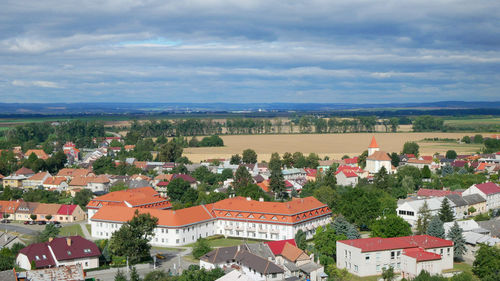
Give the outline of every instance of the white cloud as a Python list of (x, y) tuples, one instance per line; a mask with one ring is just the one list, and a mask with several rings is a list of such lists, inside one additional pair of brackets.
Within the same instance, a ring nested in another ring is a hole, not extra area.
[(15, 86), (26, 87), (32, 87), (51, 88), (62, 88), (58, 83), (49, 81), (29, 81), (17, 80), (13, 80), (11, 84)]

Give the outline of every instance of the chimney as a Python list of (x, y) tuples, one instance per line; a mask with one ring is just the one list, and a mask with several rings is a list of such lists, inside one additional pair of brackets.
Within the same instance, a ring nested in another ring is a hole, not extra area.
[(259, 200), (259, 202), (264, 202), (264, 198), (260, 197)]
[(54, 237), (49, 237), (49, 241), (48, 239), (49, 243), (52, 242), (53, 238)]
[(71, 246), (71, 242), (72, 242), (70, 237), (67, 237), (66, 240), (68, 246)]

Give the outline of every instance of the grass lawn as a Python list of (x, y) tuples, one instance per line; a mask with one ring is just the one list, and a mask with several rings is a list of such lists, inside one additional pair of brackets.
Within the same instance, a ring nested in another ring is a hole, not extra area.
[(468, 272), (472, 274), (472, 265), (463, 262), (461, 263), (454, 263), (454, 265), (453, 269), (445, 271), (448, 272), (460, 271), (463, 272)]
[(59, 235), (62, 236), (80, 235), (80, 236), (84, 237), (84, 235), (81, 228), (79, 224), (75, 224), (71, 225), (65, 226), (60, 229), (60, 231)]
[(167, 251), (177, 251), (179, 252), (185, 250), (181, 248), (165, 247), (159, 247), (153, 246), (152, 249), (162, 251), (162, 250)]
[[(219, 239), (208, 240), (209, 245), (214, 248), (223, 247), (228, 247), (233, 246), (240, 245), (245, 243), (245, 239), (229, 238), (217, 238)], [(257, 243), (260, 241), (250, 240), (246, 240), (246, 243), (251, 244), (253, 243)], [(193, 247), (195, 243), (191, 243), (191, 244), (186, 245), (186, 247)]]
[(89, 224), (87, 224), (85, 225), (89, 233), (91, 234), (91, 225)]
[(356, 281), (376, 281), (381, 277), (379, 276), (373, 276), (361, 277), (353, 275), (351, 275), (351, 279), (349, 280)]

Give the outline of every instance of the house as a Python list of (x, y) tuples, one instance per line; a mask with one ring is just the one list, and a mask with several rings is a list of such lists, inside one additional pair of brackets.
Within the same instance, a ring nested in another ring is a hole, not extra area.
[[(39, 203), (37, 207), (35, 208), (34, 212), (37, 216), (37, 220), (49, 221), (53, 221), (57, 220), (56, 217), (58, 211), (61, 207), (61, 204), (53, 204)], [(49, 216), (49, 218), (46, 217)]]
[(82, 221), (87, 219), (87, 213), (78, 205), (73, 205), (75, 204), (70, 205), (64, 204), (65, 205), (61, 205), (54, 216), (54, 220), (61, 222), (73, 222)]
[(15, 174), (8, 176), (3, 178), (2, 181), (4, 187), (6, 187), (8, 186), (12, 188), (21, 188), (23, 185), (23, 181), (27, 179), (27, 177), (23, 175), (13, 175)]
[(67, 180), (70, 180), (75, 177), (85, 177), (93, 175), (92, 171), (88, 169), (80, 169), (68, 168), (64, 168), (60, 170), (59, 171), (57, 175), (59, 177), (66, 177)]
[(0, 233), (0, 249), (7, 248), (9, 248), (10, 249), (13, 245), (17, 243), (22, 244), (24, 245), (25, 243), (21, 240), (20, 240), (18, 236), (9, 234), (5, 232), (1, 232), (3, 233)]
[(42, 268), (75, 265), (80, 264), (85, 269), (97, 268), (99, 265), (99, 257), (101, 254), (96, 244), (89, 240), (85, 239), (80, 236), (70, 236), (68, 237), (51, 238), (48, 242), (36, 243), (30, 245), (20, 250), (16, 260), (18, 266), (26, 270), (30, 270), (33, 261), (36, 267), (37, 268)]
[(235, 269), (233, 269), (233, 270), (221, 277), (215, 280), (216, 281), (232, 281), (236, 280), (241, 281), (254, 281), (256, 280), (252, 278), (246, 275), (246, 274)]
[(483, 213), (487, 212), (487, 202), (485, 198), (478, 194), (470, 194), (472, 195), (468, 195), (462, 196), (462, 199), (467, 202), (468, 209), (467, 210), (467, 214), (470, 216), (474, 216)]
[(3, 219), (4, 218), (11, 219), (15, 219), (15, 214), (20, 204), (20, 202), (18, 201), (0, 201), (0, 213)]
[(343, 186), (351, 186), (353, 187), (357, 185), (359, 178), (357, 174), (352, 170), (348, 169), (342, 169), (344, 170), (339, 170), (335, 173), (336, 181), (337, 179), (337, 184)]
[(284, 280), (284, 270), (273, 262), (264, 258), (251, 253), (246, 249), (245, 245), (238, 246), (219, 248), (212, 251), (206, 254), (200, 258), (200, 267), (209, 270), (219, 267), (223, 269), (236, 268), (246, 276), (257, 281), (273, 281)]
[(30, 154), (35, 154), (39, 160), (40, 159), (46, 160), (50, 157), (41, 149), (30, 149), (26, 151), (24, 158), (27, 159), (32, 155)]
[(177, 178), (180, 178), (189, 183), (191, 187), (196, 189), (198, 182), (194, 178), (189, 175), (185, 174), (173, 174), (172, 178), (170, 179), (173, 180)]
[(79, 156), (80, 150), (76, 148), (76, 146), (74, 143), (70, 142), (66, 142), (64, 146), (63, 147), (63, 151), (66, 156), (67, 156), (68, 162), (72, 163), (76, 161), (79, 161)]
[(46, 178), (43, 183), (43, 187), (46, 189), (55, 189), (59, 191), (63, 191), (68, 189), (68, 185), (67, 180), (65, 177), (55, 176)]
[(56, 267), (46, 268), (34, 270), (29, 270), (25, 272), (18, 272), (15, 280), (37, 281), (48, 281), (59, 280), (78, 281), (82, 281), (86, 280), (85, 273), (81, 264), (74, 264), (76, 265), (71, 265)]
[[(412, 200), (403, 202), (404, 203), (398, 204), (396, 211), (398, 216), (402, 218), (406, 221), (414, 228), (420, 215), (419, 209), (426, 203), (427, 203), (431, 216), (437, 215), (441, 207), (441, 202), (442, 204), (443, 197), (432, 197), (434, 198)], [(450, 206), (454, 207), (453, 202), (450, 202)]]
[(37, 173), (27, 179), (23, 181), (23, 188), (34, 188), (43, 187), (43, 184), (45, 180), (52, 176), (47, 172), (40, 172), (38, 173)]
[(32, 220), (31, 217), (32, 213), (34, 215), (36, 209), (40, 203), (36, 202), (30, 202), (20, 201), (17, 209), (15, 215), (15, 220), (23, 221), (27, 221)]
[(312, 238), (316, 228), (331, 223), (331, 212), (327, 205), (322, 203), (313, 197), (300, 198), (287, 202), (272, 202), (254, 201), (249, 198), (233, 197), (215, 203), (176, 210), (164, 210), (152, 208), (131, 208), (123, 205), (119, 206), (113, 205), (102, 206), (90, 219), (92, 230), (92, 236), (96, 238), (108, 238), (125, 223), (132, 218), (136, 210), (140, 213), (147, 213), (158, 218), (159, 222), (150, 243), (155, 246), (179, 246), (195, 242), (199, 237), (206, 237), (218, 234), (231, 237), (271, 240), (292, 239), (299, 229), (305, 232), (308, 239)]
[(446, 196), (450, 194), (456, 194), (461, 195), (461, 192), (457, 191), (445, 190), (431, 189), (421, 188), (417, 191), (417, 195), (419, 198), (426, 197), (441, 197)]
[(160, 196), (160, 194), (151, 187), (141, 187), (143, 188), (130, 189), (112, 192), (95, 198), (88, 203), (86, 207), (88, 211), (88, 217), (89, 221), (98, 210), (104, 206), (123, 206), (131, 208), (143, 208), (166, 209), (172, 208), (169, 200)]
[(432, 159), (428, 160), (422, 159), (408, 159), (408, 161), (406, 161), (404, 165), (412, 166), (416, 167), (420, 169), (424, 168), (426, 166), (431, 167), (433, 163)]
[(366, 159), (366, 169), (369, 173), (373, 174), (378, 173), (381, 168), (384, 167), (388, 173), (392, 173), (393, 169), (392, 168), (391, 159), (385, 151), (381, 151), (374, 137), (372, 137), (372, 140), (368, 148), (368, 156)]
[(96, 192), (107, 192), (109, 189), (109, 185), (110, 181), (109, 178), (104, 175), (101, 175), (97, 176), (79, 176), (73, 177), (73, 178), (69, 184), (69, 189), (77, 189), (75, 188), (84, 189), (88, 189), (95, 193)]
[(487, 210), (491, 210), (495, 209), (500, 208), (500, 187), (496, 184), (492, 182), (486, 182), (488, 183), (477, 184), (473, 185), (466, 190), (461, 194), (465, 195), (478, 194), (485, 198), (487, 206)]
[(342, 160), (343, 163), (341, 164), (353, 167), (358, 167), (358, 157), (354, 157), (352, 158), (346, 158)]
[(440, 273), (444, 270), (453, 269), (453, 242), (451, 241), (427, 235), (416, 235), (410, 236), (391, 238), (379, 238), (379, 237), (337, 241), (336, 256), (337, 268), (342, 269), (346, 269), (351, 273), (361, 277), (381, 274), (383, 269), (392, 267), (396, 273), (400, 271), (405, 278), (412, 278), (419, 274), (422, 268), (432, 274)]
[(285, 180), (290, 180), (305, 179), (306, 177), (306, 172), (304, 169), (300, 168), (290, 168), (288, 169), (283, 169), (282, 172), (283, 176)]
[(306, 172), (306, 180), (309, 181), (316, 181), (317, 173), (317, 169), (306, 168), (304, 169)]
[(14, 173), (14, 175), (19, 176), (26, 176), (24, 177), (28, 178), (34, 175), (35, 173), (34, 171), (28, 168), (24, 167), (23, 167), (19, 169)]

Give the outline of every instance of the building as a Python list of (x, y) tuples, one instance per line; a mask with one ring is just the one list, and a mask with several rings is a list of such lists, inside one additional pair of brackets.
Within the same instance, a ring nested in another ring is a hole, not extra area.
[(95, 193), (96, 192), (106, 192), (110, 189), (109, 188), (110, 181), (108, 177), (104, 175), (101, 175), (97, 176), (79, 176), (73, 177), (73, 178), (69, 184), (69, 189), (88, 189)]
[(488, 183), (477, 184), (473, 185), (466, 190), (461, 194), (465, 195), (478, 194), (482, 196), (482, 197), (486, 199), (487, 210), (491, 210), (495, 209), (500, 208), (500, 187), (496, 184), (492, 182), (486, 182)]
[(10, 248), (15, 244), (18, 243), (24, 245), (25, 243), (21, 240), (20, 240), (18, 236), (14, 235), (11, 235), (5, 232), (1, 232), (3, 233), (0, 233), (0, 249), (7, 248), (11, 249)]
[[(397, 214), (406, 221), (413, 227), (415, 227), (418, 219), (420, 215), (420, 210), (426, 202), (431, 216), (437, 215), (441, 207), (441, 204), (444, 197), (434, 197), (432, 198), (406, 201), (400, 204), (398, 202), (398, 206), (396, 210)], [(450, 206), (454, 209), (454, 205), (452, 201), (450, 201)]]
[(43, 187), (50, 190), (53, 189), (55, 189), (59, 191), (64, 191), (68, 189), (68, 185), (67, 180), (65, 177), (53, 176), (55, 177), (48, 177), (43, 183)]
[(58, 220), (56, 216), (58, 211), (61, 207), (61, 204), (53, 204), (39, 203), (37, 207), (35, 208), (34, 212), (37, 216), (37, 220), (49, 221), (53, 221)]
[(11, 176), (4, 177), (2, 180), (3, 186), (6, 187), (17, 188), (21, 188), (23, 185), (23, 181), (27, 179), (27, 177), (23, 175), (9, 175)]
[(65, 177), (68, 179), (66, 180), (70, 180), (74, 177), (80, 176), (84, 177), (94, 175), (91, 170), (87, 169), (80, 169), (68, 168), (64, 168), (60, 170), (59, 171), (57, 175), (59, 177)]
[(99, 265), (99, 257), (101, 254), (95, 243), (79, 236), (70, 236), (68, 237), (63, 237), (50, 239), (46, 242), (32, 244), (20, 250), (16, 260), (17, 265), (26, 270), (30, 270), (33, 261), (35, 264), (36, 268), (41, 268), (67, 266), (80, 264), (85, 269), (97, 268)]
[(54, 220), (58, 221), (62, 223), (65, 222), (65, 223), (70, 222), (82, 221), (87, 219), (87, 213), (78, 205), (61, 205), (57, 212), (54, 216)]
[(372, 140), (368, 148), (368, 156), (366, 159), (366, 168), (365, 168), (368, 172), (373, 174), (378, 173), (381, 168), (384, 167), (388, 173), (392, 173), (392, 168), (391, 159), (385, 151), (381, 151), (374, 137), (372, 137)]
[(272, 240), (293, 239), (296, 233), (300, 229), (304, 231), (308, 239), (312, 237), (317, 227), (327, 225), (331, 220), (331, 212), (327, 205), (322, 203), (313, 197), (295, 199), (289, 202), (272, 202), (254, 201), (249, 198), (233, 197), (211, 204), (203, 205), (177, 210), (164, 210), (152, 208), (132, 208), (123, 204), (102, 206), (90, 219), (92, 230), (92, 236), (96, 238), (110, 238), (111, 234), (132, 218), (136, 210), (140, 213), (148, 213), (159, 219), (154, 236), (150, 243), (155, 246), (179, 246), (195, 242), (199, 238), (219, 234), (229, 237), (233, 237)]
[(200, 258), (200, 267), (209, 270), (213, 269), (217, 267), (224, 269), (234, 268), (252, 280), (259, 281), (279, 281), (284, 280), (284, 270), (273, 262), (269, 260), (249, 252), (245, 245), (239, 245), (241, 246), (225, 247), (216, 249), (206, 254)]
[(15, 219), (15, 214), (20, 204), (20, 202), (18, 201), (0, 201), (0, 210), (1, 218), (14, 219)]
[(24, 158), (28, 159), (31, 155), (31, 154), (35, 154), (39, 160), (40, 159), (46, 160), (50, 157), (41, 149), (30, 149), (26, 151)]
[(172, 208), (169, 200), (160, 196), (160, 194), (151, 187), (142, 187), (140, 188), (130, 189), (112, 192), (92, 199), (87, 205), (89, 223), (95, 213), (103, 206), (120, 206), (132, 208), (143, 208), (166, 209)]
[(39, 172), (30, 177), (23, 181), (23, 188), (36, 188), (43, 187), (43, 184), (45, 180), (52, 176), (47, 172)]
[(21, 175), (26, 177), (27, 178), (28, 178), (34, 175), (35, 173), (34, 171), (28, 168), (24, 167), (23, 167), (19, 169), (13, 174), (19, 176)]
[(15, 220), (23, 221), (27, 221), (31, 220), (31, 215), (34, 214), (36, 209), (40, 203), (36, 202), (30, 202), (20, 201), (14, 217), (15, 217)]
[(384, 268), (393, 267), (395, 272), (401, 272), (404, 277), (410, 277), (418, 275), (422, 269), (429, 271), (432, 274), (440, 273), (444, 270), (453, 268), (453, 242), (451, 241), (427, 235), (417, 235), (413, 236), (390, 238), (378, 238), (380, 237), (337, 241), (336, 260), (338, 269), (346, 269), (351, 273), (361, 277), (381, 274)]

